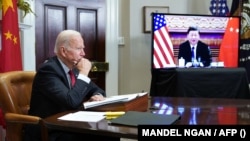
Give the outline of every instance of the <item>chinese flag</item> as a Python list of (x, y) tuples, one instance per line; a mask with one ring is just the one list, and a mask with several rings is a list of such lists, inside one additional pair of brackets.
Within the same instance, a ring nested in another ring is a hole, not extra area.
[(18, 20), (17, 1), (15, 0), (2, 0), (3, 7), (2, 8), (2, 46), (0, 52), (0, 57), (1, 63), (0, 68), (0, 72), (5, 72), (9, 71), (22, 70), (22, 60), (21, 55), (20, 40), (19, 33)]
[(238, 30), (239, 24), (239, 19), (237, 18), (230, 18), (228, 21), (227, 25), (222, 42), (221, 43), (219, 55), (219, 61), (220, 61), (224, 62), (224, 66), (227, 67), (238, 67), (238, 58), (239, 40), (239, 28)]

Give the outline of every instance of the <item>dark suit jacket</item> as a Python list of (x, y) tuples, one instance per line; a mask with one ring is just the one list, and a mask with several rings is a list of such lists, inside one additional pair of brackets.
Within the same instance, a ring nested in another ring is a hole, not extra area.
[[(32, 88), (32, 92), (31, 99), (29, 114), (37, 116), (44, 118), (54, 114), (68, 110), (75, 110), (82, 107), (83, 100), (87, 99), (95, 93), (100, 93), (106, 96), (105, 92), (92, 82), (88, 83), (79, 79), (76, 79), (76, 82), (73, 88), (71, 89), (68, 82), (67, 77), (57, 57), (51, 58), (43, 64), (41, 66), (37, 72), (35, 76)], [(35, 127), (28, 126), (26, 130), (35, 136), (40, 134), (39, 130), (35, 132)], [(76, 70), (74, 70), (76, 76), (80, 73)]]
[[(202, 62), (204, 66), (210, 66), (211, 60), (212, 62), (211, 55), (211, 54), (209, 46), (204, 43), (200, 41), (199, 40), (197, 45), (196, 52), (196, 59), (200, 58), (200, 62)], [(187, 62), (191, 62), (191, 56), (192, 58), (190, 43), (189, 45), (189, 41), (185, 41), (184, 43), (180, 44), (179, 49), (178, 59), (182, 58), (185, 59), (185, 65)]]

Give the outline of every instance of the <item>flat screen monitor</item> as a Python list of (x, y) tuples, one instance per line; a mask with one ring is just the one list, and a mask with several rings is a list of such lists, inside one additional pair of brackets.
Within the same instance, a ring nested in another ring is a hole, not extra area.
[[(152, 41), (152, 69), (156, 69), (177, 67), (181, 67), (185, 68), (190, 67), (190, 62), (192, 65), (191, 67), (233, 67), (238, 67), (238, 60), (240, 29), (240, 16), (229, 16), (225, 17), (208, 15), (179, 14), (164, 13), (152, 13), (152, 25), (151, 29)], [(190, 42), (192, 42), (190, 38), (197, 38), (195, 34), (193, 35), (189, 35), (187, 30), (191, 28), (198, 29), (199, 36), (197, 40), (203, 43), (197, 43), (196, 46), (196, 56), (194, 60), (193, 57), (184, 59), (183, 60), (184, 56), (188, 56), (192, 55), (191, 45)], [(210, 62), (206, 60), (208, 56), (207, 55), (205, 60), (202, 55), (197, 55), (199, 53), (205, 55), (208, 50), (209, 52)], [(199, 44), (207, 45), (207, 50), (202, 49), (198, 49)], [(190, 46), (185, 49), (181, 49), (181, 46)], [(189, 66), (186, 64), (189, 63)], [(178, 54), (181, 53), (182, 55)]]

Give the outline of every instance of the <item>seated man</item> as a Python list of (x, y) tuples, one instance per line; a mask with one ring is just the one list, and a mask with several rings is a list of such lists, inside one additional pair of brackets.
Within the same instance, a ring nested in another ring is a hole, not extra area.
[(182, 59), (181, 58), (185, 60), (185, 66), (188, 67), (205, 67), (210, 66), (211, 60), (212, 62), (211, 55), (211, 54), (209, 46), (201, 41), (200, 40), (200, 34), (198, 28), (194, 27), (189, 27), (187, 33), (187, 38), (188, 40), (181, 44), (180, 43), (179, 50), (178, 59)]
[[(45, 61), (37, 71), (33, 82), (30, 106), (29, 115), (40, 116), (38, 117), (44, 118), (64, 111), (75, 110), (79, 109), (83, 106), (83, 102), (88, 101), (97, 101), (104, 100), (106, 95), (104, 91), (91, 81), (88, 75), (91, 69), (91, 62), (85, 58), (84, 45), (84, 41), (80, 33), (76, 31), (72, 30), (63, 30), (58, 36), (55, 43), (54, 53), (57, 55)], [(65, 131), (49, 130), (49, 141), (80, 141), (89, 139), (90, 140), (96, 140), (119, 141), (121, 138), (113, 138), (105, 136), (101, 136), (79, 133), (73, 133)], [(27, 125), (25, 128), (25, 141), (41, 141), (41, 131), (39, 126), (35, 125)]]

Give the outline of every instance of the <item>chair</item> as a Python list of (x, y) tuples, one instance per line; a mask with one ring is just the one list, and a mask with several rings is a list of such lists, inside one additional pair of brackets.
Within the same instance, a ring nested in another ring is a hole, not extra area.
[[(40, 117), (27, 115), (28, 113), (31, 94), (32, 83), (34, 78), (35, 72), (33, 71), (12, 71), (10, 72), (0, 73), (0, 107), (1, 107), (3, 111), (6, 124), (6, 141), (22, 141), (24, 132), (22, 128), (24, 124), (38, 124), (42, 125), (42, 121)], [(43, 138), (44, 134), (42, 134)]]

